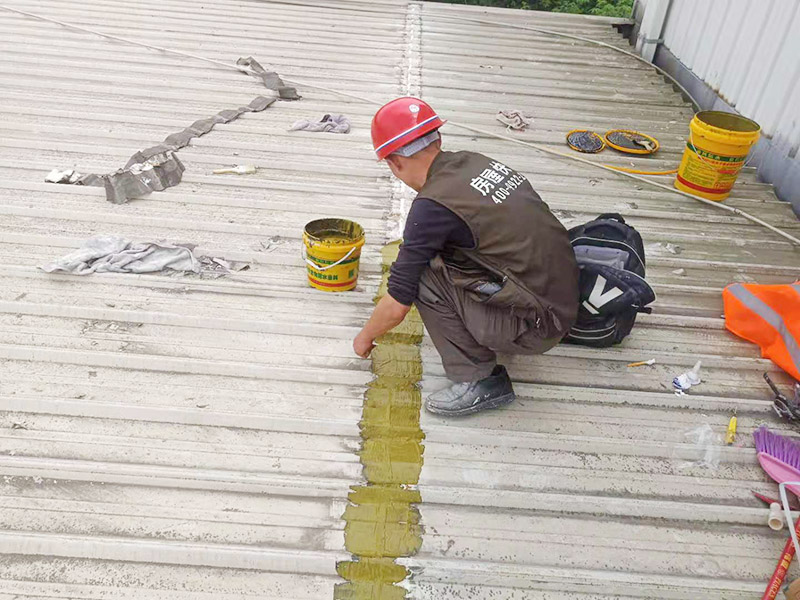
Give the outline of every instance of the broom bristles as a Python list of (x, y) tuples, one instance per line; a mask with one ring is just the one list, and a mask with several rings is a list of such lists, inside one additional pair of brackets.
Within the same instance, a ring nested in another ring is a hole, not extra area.
[(760, 453), (765, 453), (800, 471), (800, 444), (790, 438), (783, 436), (771, 431), (765, 425), (761, 425), (753, 434), (756, 450)]

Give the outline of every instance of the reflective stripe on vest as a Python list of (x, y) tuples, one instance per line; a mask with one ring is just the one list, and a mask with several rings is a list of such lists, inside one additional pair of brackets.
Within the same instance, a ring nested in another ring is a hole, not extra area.
[[(780, 313), (774, 309), (750, 291), (742, 284), (735, 284), (728, 286), (727, 291), (747, 308), (760, 317), (776, 331), (780, 337), (787, 353), (793, 364), (796, 373), (800, 370), (800, 346), (787, 325)], [(800, 297), (800, 282), (782, 287), (793, 289)]]

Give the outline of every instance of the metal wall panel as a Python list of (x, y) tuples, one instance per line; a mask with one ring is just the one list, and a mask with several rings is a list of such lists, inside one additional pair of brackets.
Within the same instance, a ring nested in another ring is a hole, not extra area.
[(779, 124), (790, 128), (800, 114), (800, 103), (789, 104), (793, 87), (800, 76), (800, 0), (763, 0), (757, 3), (744, 0), (716, 0), (698, 3), (687, 0), (672, 0), (663, 31), (664, 45), (687, 67), (741, 113), (759, 122), (765, 134), (772, 137), (778, 130)]
[[(688, 0), (639, 0), (635, 14), (638, 21), (650, 28), (644, 35), (654, 39), (660, 36), (664, 46), (688, 71), (702, 81), (732, 108), (761, 125), (763, 136), (757, 147), (751, 164), (758, 167), (759, 177), (774, 184), (780, 197), (793, 203), (796, 212), (800, 213), (800, 162), (797, 157), (800, 139), (800, 0), (709, 0), (701, 3)], [(664, 10), (664, 1), (669, 5), (665, 20), (659, 32), (653, 11)], [(709, 109), (709, 102), (700, 102)]]

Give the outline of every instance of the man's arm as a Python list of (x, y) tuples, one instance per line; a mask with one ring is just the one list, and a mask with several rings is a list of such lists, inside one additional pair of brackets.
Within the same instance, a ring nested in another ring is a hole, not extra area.
[(355, 353), (362, 358), (367, 358), (374, 347), (374, 340), (391, 330), (402, 322), (412, 307), (407, 306), (397, 301), (387, 293), (378, 303), (369, 319), (361, 331), (354, 340), (353, 345)]
[(420, 278), (432, 258), (441, 252), (446, 242), (451, 241), (455, 246), (472, 247), (474, 243), (471, 232), (464, 222), (448, 209), (428, 199), (418, 197), (412, 204), (405, 227), (403, 243), (400, 248), (398, 258), (391, 268), (386, 294), (375, 308), (371, 317), (354, 341), (353, 346), (357, 355), (365, 359), (373, 348), (374, 340), (390, 330), (402, 322), (416, 299)]

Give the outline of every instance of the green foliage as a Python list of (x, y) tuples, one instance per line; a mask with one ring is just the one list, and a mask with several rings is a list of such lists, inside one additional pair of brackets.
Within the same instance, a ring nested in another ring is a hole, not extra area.
[(485, 6), (537, 10), (556, 12), (619, 17), (630, 17), (634, 0), (432, 0), (432, 1)]

